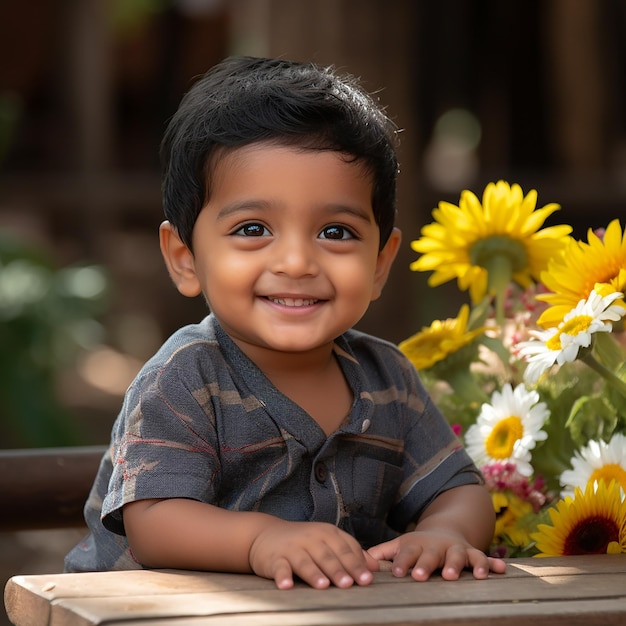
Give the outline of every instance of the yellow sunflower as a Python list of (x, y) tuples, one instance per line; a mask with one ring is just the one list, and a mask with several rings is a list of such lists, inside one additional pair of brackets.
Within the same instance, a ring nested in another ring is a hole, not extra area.
[(548, 266), (548, 260), (563, 249), (572, 229), (567, 224), (540, 229), (547, 217), (560, 208), (558, 204), (552, 203), (536, 210), (537, 192), (532, 189), (525, 197), (519, 185), (500, 181), (487, 185), (483, 194), (482, 205), (474, 193), (468, 190), (462, 192), (458, 206), (442, 201), (433, 212), (434, 222), (423, 227), (420, 239), (411, 242), (412, 249), (423, 255), (409, 266), (414, 271), (434, 271), (428, 281), (430, 286), (437, 286), (455, 278), (461, 291), (468, 290), (473, 303), (479, 302), (486, 294), (502, 296), (505, 287), (513, 280), (524, 288), (529, 287)]
[[(426, 369), (456, 353), (473, 342), (474, 339), (485, 331), (485, 326), (468, 331), (468, 322), (470, 310), (468, 305), (464, 304), (461, 308), (457, 317), (444, 320), (435, 320), (429, 327), (425, 327), (419, 332), (399, 344), (400, 349), (418, 370)], [(467, 355), (467, 361), (468, 367), (477, 355), (477, 348)]]
[(577, 487), (573, 498), (569, 496), (557, 503), (555, 508), (548, 510), (552, 525), (539, 524), (536, 532), (531, 535), (539, 552), (537, 557), (614, 553), (626, 553), (626, 501), (622, 501), (620, 486), (615, 480), (610, 482), (600, 481), (595, 486), (589, 482), (584, 491)]
[(527, 547), (531, 542), (529, 534), (529, 521), (533, 518), (534, 510), (531, 503), (508, 491), (491, 492), (492, 501), (496, 515), (496, 523), (492, 542), (496, 545), (507, 544), (515, 548), (522, 549)]
[(545, 328), (558, 325), (566, 314), (577, 305), (579, 301), (587, 299), (593, 289), (602, 296), (615, 292), (626, 293), (626, 227), (623, 232), (618, 219), (614, 219), (607, 227), (602, 238), (589, 229), (587, 237), (587, 243), (569, 238), (564, 254), (550, 260), (547, 270), (541, 273), (541, 280), (551, 293), (538, 295), (536, 300), (545, 301), (550, 305), (539, 318), (537, 323)]

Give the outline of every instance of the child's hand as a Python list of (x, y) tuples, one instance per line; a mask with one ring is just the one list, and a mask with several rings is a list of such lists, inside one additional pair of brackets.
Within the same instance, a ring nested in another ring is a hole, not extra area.
[(447, 580), (457, 580), (464, 568), (472, 568), (474, 578), (481, 579), (487, 578), (489, 572), (504, 573), (506, 566), (503, 560), (486, 556), (483, 552), (470, 545), (462, 536), (443, 531), (416, 531), (406, 533), (395, 539), (373, 547), (367, 551), (374, 560), (392, 561), (391, 570), (394, 576), (403, 577), (410, 571), (413, 578), (418, 581), (426, 581), (435, 570), (441, 569), (441, 576)]
[(250, 567), (257, 575), (273, 579), (279, 589), (288, 589), (294, 586), (294, 574), (314, 588), (323, 589), (332, 584), (338, 587), (346, 588), (354, 584), (368, 585), (373, 579), (372, 571), (377, 569), (377, 563), (364, 552), (356, 540), (348, 534), (331, 524), (316, 522), (289, 522), (277, 519), (275, 523), (263, 528), (253, 541), (249, 554)]

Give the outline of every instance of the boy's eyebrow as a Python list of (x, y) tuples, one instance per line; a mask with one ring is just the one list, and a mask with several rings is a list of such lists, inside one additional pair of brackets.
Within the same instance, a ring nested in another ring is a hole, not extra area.
[(250, 199), (250, 200), (235, 201), (222, 207), (218, 212), (217, 219), (221, 219), (239, 211), (250, 209), (268, 209), (268, 202), (261, 200), (254, 200)]
[(372, 212), (365, 209), (359, 206), (355, 206), (340, 204), (333, 204), (328, 206), (329, 212), (334, 214), (341, 213), (346, 213), (352, 215), (365, 221), (369, 222), (373, 221), (373, 216)]
[[(270, 207), (271, 203), (264, 200), (255, 200), (252, 199), (248, 200), (236, 201), (221, 208), (217, 215), (217, 219), (222, 219), (236, 212), (253, 209), (259, 209), (266, 210)], [(345, 214), (352, 215), (362, 220), (369, 222), (373, 221), (373, 216), (371, 212), (366, 209), (359, 206), (353, 206), (344, 204), (334, 203), (322, 207), (330, 215)]]

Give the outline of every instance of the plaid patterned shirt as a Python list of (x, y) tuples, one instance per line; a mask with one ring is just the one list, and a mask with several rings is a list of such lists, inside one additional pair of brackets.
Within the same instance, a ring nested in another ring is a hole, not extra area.
[(481, 482), (480, 475), (421, 384), (414, 368), (393, 344), (356, 331), (348, 331), (335, 342), (335, 353), (354, 396), (352, 410), (342, 427), (328, 437), (308, 413), (277, 390), (209, 315), (201, 323), (179, 329), (143, 368), (129, 388), (113, 429), (110, 451), (104, 456), (84, 513), (91, 533), (66, 556), (66, 571), (88, 571), (141, 568), (132, 557), (124, 533), (122, 506), (135, 500), (153, 498), (190, 498), (233, 510), (266, 512), (288, 520), (330, 522), (348, 531), (366, 548), (392, 538), (405, 530), (440, 492), (459, 485)]

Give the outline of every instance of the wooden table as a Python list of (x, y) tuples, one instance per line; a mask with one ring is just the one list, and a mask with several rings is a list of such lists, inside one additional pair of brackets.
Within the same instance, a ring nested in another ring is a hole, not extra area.
[(16, 626), (78, 626), (98, 624), (121, 626), (185, 626), (200, 625), (238, 626), (387, 625), (406, 626), (414, 624), (502, 626), (577, 625), (626, 625), (626, 555), (593, 556), (510, 560), (505, 575), (491, 575), (489, 580), (476, 581), (467, 572), (455, 583), (436, 577), (427, 582), (417, 583), (408, 578), (397, 579), (385, 572), (377, 573), (371, 586), (342, 589), (313, 590), (301, 584), (288, 591), (278, 591), (272, 582), (250, 575), (221, 574), (168, 570), (17, 576), (8, 581), (5, 591), (5, 603), (9, 617)]

